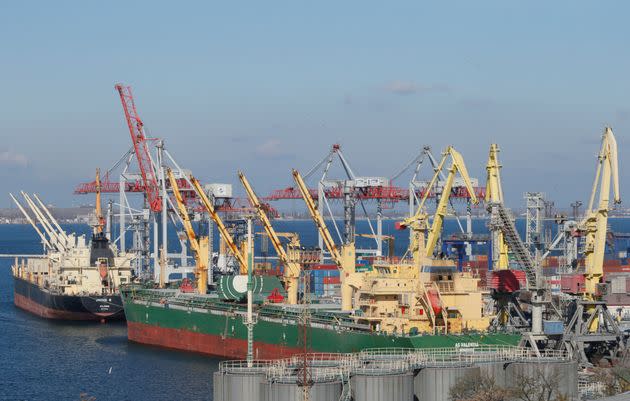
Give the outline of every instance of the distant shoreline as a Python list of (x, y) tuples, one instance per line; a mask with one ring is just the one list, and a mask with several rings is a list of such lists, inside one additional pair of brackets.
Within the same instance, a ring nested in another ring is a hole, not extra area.
[[(290, 218), (284, 218), (280, 217), (272, 220), (278, 222), (289, 222), (293, 221), (298, 222), (306, 222), (311, 221), (311, 218), (302, 217)], [(17, 225), (30, 225), (30, 223), (24, 219), (20, 220), (3, 221), (0, 218), (0, 226)], [(70, 225), (80, 225), (89, 226), (89, 222), (78, 220), (59, 220), (59, 224)], [(404, 217), (383, 217), (382, 221), (401, 221)], [(471, 219), (475, 221), (483, 220), (487, 220), (490, 216), (472, 216)], [(621, 216), (609, 216), (609, 219), (630, 219), (630, 215), (623, 215)], [(456, 220), (455, 216), (447, 216), (444, 220)], [(360, 218), (355, 218), (357, 222), (368, 220), (364, 217)], [(525, 216), (517, 216), (516, 220), (524, 220)], [(336, 220), (343, 220), (342, 216), (336, 216)], [(465, 220), (467, 216), (459, 216), (460, 220)], [(548, 221), (554, 221), (553, 217), (545, 220)], [(375, 221), (376, 217), (372, 217), (369, 221)], [(325, 218), (328, 222), (331, 218)]]

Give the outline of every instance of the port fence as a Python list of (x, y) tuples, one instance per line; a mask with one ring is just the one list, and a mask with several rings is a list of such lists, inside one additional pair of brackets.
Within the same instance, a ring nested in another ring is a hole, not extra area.
[(390, 375), (402, 373), (417, 369), (443, 367), (468, 367), (478, 364), (498, 362), (512, 363), (517, 362), (562, 362), (571, 360), (569, 354), (562, 350), (545, 350), (537, 353), (530, 348), (510, 346), (490, 345), (482, 345), (472, 348), (429, 348), (423, 349), (401, 348), (374, 348), (351, 354), (317, 353), (297, 354), (291, 357), (271, 360), (256, 360), (249, 362), (241, 360), (220, 361), (219, 370), (222, 374), (263, 375), (269, 382), (290, 383), (297, 383), (304, 378), (304, 365), (308, 370), (308, 379), (314, 383), (345, 379), (352, 375)]

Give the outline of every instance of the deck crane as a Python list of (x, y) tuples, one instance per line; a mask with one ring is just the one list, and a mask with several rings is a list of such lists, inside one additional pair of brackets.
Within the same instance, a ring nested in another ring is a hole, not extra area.
[(147, 143), (148, 139), (146, 138), (142, 121), (138, 115), (130, 85), (129, 87), (122, 84), (116, 84), (115, 87), (119, 93), (125, 116), (131, 137), (135, 154), (138, 162), (145, 194), (152, 212), (162, 212), (162, 202), (160, 194), (160, 187), (158, 183), (157, 176)]
[(100, 235), (103, 231), (103, 228), (105, 224), (105, 220), (103, 216), (102, 210), (101, 195), (102, 190), (100, 176), (100, 170), (98, 167), (96, 170), (95, 184), (96, 186), (95, 214), (96, 220), (95, 232)]
[[(252, 205), (256, 211), (261, 222), (280, 260), (284, 266), (284, 280), (287, 293), (287, 304), (297, 304), (298, 290), (298, 284), (301, 268), (299, 260), (294, 257), (290, 257), (288, 252), (284, 249), (279, 236), (275, 231), (258, 197), (243, 173), (239, 171), (238, 175)], [(297, 246), (299, 249), (299, 240), (294, 236), (291, 242), (298, 241)], [(292, 249), (297, 249), (293, 244)]]
[[(591, 300), (597, 298), (597, 286), (600, 282), (603, 275), (603, 264), (606, 242), (607, 224), (608, 218), (611, 181), (613, 192), (613, 200), (615, 204), (621, 203), (619, 188), (618, 171), (617, 144), (613, 133), (610, 127), (606, 127), (602, 138), (601, 147), (598, 157), (597, 169), (587, 210), (584, 219), (581, 224), (585, 233), (585, 283), (586, 297)], [(597, 206), (594, 210), (595, 199), (599, 187), (599, 200)]]
[[(442, 231), (444, 219), (448, 211), (448, 203), (451, 195), (451, 191), (456, 173), (460, 174), (469, 193), (472, 203), (477, 204), (478, 200), (476, 196), (462, 156), (452, 146), (448, 146), (443, 153), (441, 161), (437, 166), (434, 174), (423, 196), (415, 214), (399, 223), (399, 228), (404, 228), (409, 227), (414, 233), (409, 248), (412, 254), (414, 264), (421, 265), (425, 259), (431, 257)], [(428, 198), (430, 190), (436, 183), (445, 164), (449, 157), (453, 160), (445, 181), (440, 199), (437, 206), (431, 227), (428, 229), (428, 222), (429, 216), (426, 212), (424, 207), (425, 203)], [(428, 234), (425, 243), (425, 230)]]
[[(503, 193), (500, 172), (502, 167), (498, 158), (499, 148), (497, 144), (491, 144), (490, 148), (488, 161), (486, 166), (487, 174), (486, 189), (485, 200), (487, 204), (498, 203), (503, 203)], [(493, 248), (492, 257), (493, 255), (492, 266), (493, 270), (503, 270), (508, 269), (509, 265), (508, 250), (508, 246), (504, 239), (503, 233), (499, 230), (494, 230), (492, 234), (492, 240)]]
[(195, 192), (200, 199), (203, 205), (208, 212), (210, 216), (216, 224), (220, 234), (229, 248), (231, 252), (237, 260), (240, 266), (240, 271), (243, 272), (243, 271), (247, 272), (248, 268), (248, 264), (246, 259), (242, 252), (240, 251), (231, 235), (227, 229), (212, 203), (209, 199), (198, 180), (194, 176), (190, 175), (189, 179)]
[(167, 174), (173, 193), (180, 217), (190, 244), (190, 246), (193, 251), (196, 265), (195, 270), (197, 289), (198, 293), (205, 294), (207, 290), (208, 278), (208, 245), (209, 241), (208, 236), (203, 236), (197, 237), (193, 228), (185, 203), (174, 175), (169, 167)]
[(307, 206), (307, 208), (322, 238), (325, 245), (330, 253), (332, 259), (341, 272), (341, 307), (343, 311), (352, 311), (353, 291), (353, 287), (356, 287), (356, 283), (358, 278), (355, 270), (356, 258), (354, 235), (349, 242), (342, 245), (340, 251), (336, 246), (322, 216), (319, 212), (302, 177), (298, 171), (294, 169), (292, 174), (298, 188)]

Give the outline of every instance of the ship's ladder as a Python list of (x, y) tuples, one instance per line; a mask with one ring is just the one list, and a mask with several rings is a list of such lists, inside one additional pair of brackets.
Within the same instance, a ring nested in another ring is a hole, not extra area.
[(419, 300), (423, 307), (430, 321), (432, 327), (435, 332), (436, 319), (435, 315), (431, 306), (430, 300), (428, 298), (428, 290), (427, 286), (431, 284), (428, 283), (423, 283), (423, 291), (419, 299)]
[[(438, 287), (435, 282), (423, 282), (423, 293), (420, 299), (429, 318), (433, 329), (433, 334), (443, 333), (447, 335), (448, 327), (447, 315), (442, 297)], [(434, 306), (436, 300), (440, 307), (440, 316), (436, 316), (433, 306)], [(435, 294), (437, 299), (433, 300), (431, 294)], [(438, 317), (441, 317), (442, 324), (439, 324)]]
[(437, 296), (441, 307), (440, 312), (441, 310), (441, 315), (443, 324), (442, 329), (443, 334), (448, 334), (448, 317), (445, 303), (443, 299), (438, 285), (434, 282), (433, 281), (433, 286), (436, 292), (437, 292)]
[(341, 394), (339, 398), (339, 401), (351, 401), (352, 397), (352, 393), (350, 376), (349, 372), (344, 369), (341, 374), (342, 390)]

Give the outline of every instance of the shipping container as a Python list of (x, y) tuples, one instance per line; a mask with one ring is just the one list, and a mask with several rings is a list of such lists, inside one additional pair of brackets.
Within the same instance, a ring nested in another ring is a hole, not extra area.
[(563, 334), (564, 330), (563, 322), (561, 321), (554, 321), (544, 320), (543, 323), (543, 330), (546, 335), (559, 335)]
[(504, 292), (514, 292), (526, 287), (526, 276), (524, 271), (516, 270), (498, 270), (492, 272), (490, 279), (489, 287), (497, 291)]
[(338, 268), (336, 264), (318, 264), (311, 267), (310, 270), (338, 270)]
[(585, 278), (583, 274), (565, 274), (561, 276), (561, 288), (562, 292), (573, 294), (579, 294), (584, 292)]

